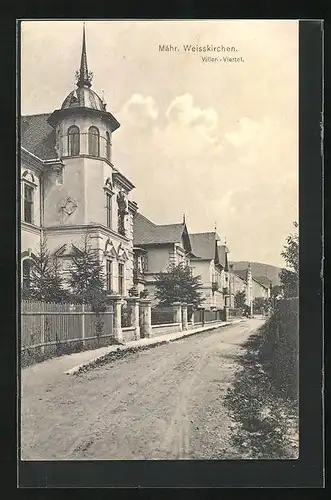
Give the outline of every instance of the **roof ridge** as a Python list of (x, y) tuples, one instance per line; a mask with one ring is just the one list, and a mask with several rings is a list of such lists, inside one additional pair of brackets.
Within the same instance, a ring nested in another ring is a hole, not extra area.
[(210, 231), (208, 232), (191, 233), (188, 234), (192, 235), (202, 235), (211, 234), (215, 235), (217, 233), (214, 231)]
[(182, 221), (181, 223), (177, 223), (163, 224), (158, 224), (155, 226), (159, 227), (172, 226), (183, 226), (185, 225)]

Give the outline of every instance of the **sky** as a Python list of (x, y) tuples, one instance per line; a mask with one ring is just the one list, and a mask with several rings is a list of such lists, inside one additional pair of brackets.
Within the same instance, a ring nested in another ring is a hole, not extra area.
[[(108, 109), (122, 124), (112, 138), (112, 160), (115, 166), (135, 184), (130, 198), (137, 202), (140, 212), (157, 224), (180, 223), (185, 213), (189, 233), (217, 231), (230, 250), (230, 261), (246, 260), (281, 266), (285, 264), (280, 254), (288, 234), (294, 231), (293, 222), (298, 220), (298, 22), (293, 20), (227, 20), (107, 21), (86, 21), (87, 64), (93, 73), (92, 89), (105, 99)], [(23, 115), (51, 112), (60, 108), (65, 98), (75, 87), (75, 71), (79, 68), (82, 42), (82, 21), (23, 21), (21, 36), (21, 111)], [(184, 51), (184, 45), (207, 45), (234, 47), (236, 51), (206, 52)], [(174, 51), (160, 51), (158, 46), (164, 44), (179, 48)], [(202, 56), (215, 57), (218, 61), (204, 62)], [(238, 61), (224, 62), (223, 57), (236, 57)]]

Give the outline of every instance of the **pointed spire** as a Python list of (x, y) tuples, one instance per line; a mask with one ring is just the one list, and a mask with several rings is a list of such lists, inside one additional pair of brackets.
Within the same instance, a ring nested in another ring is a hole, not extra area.
[(81, 58), (80, 69), (77, 73), (78, 80), (77, 82), (77, 86), (81, 88), (82, 87), (91, 87), (92, 73), (88, 71), (87, 60), (86, 46), (85, 29), (85, 21), (83, 24), (83, 32), (82, 51)]
[(186, 216), (184, 212), (183, 217), (183, 224), (186, 224)]

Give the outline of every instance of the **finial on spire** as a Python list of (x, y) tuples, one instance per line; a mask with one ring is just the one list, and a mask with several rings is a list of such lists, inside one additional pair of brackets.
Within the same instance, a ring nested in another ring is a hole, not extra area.
[(85, 21), (83, 24), (83, 33), (82, 50), (80, 68), (76, 73), (77, 78), (78, 78), (77, 82), (77, 86), (80, 87), (91, 87), (91, 82), (93, 75), (92, 73), (88, 71), (87, 58), (86, 48), (85, 25)]
[(224, 241), (225, 247), (227, 244), (227, 239), (225, 235)]
[(183, 224), (186, 224), (186, 216), (184, 212), (183, 217)]

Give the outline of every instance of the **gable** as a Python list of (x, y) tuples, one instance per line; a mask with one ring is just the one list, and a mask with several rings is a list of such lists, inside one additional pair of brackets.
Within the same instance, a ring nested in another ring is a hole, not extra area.
[(67, 258), (71, 258), (76, 257), (82, 254), (81, 250), (78, 248), (73, 244), (64, 244), (54, 252), (55, 257)]

